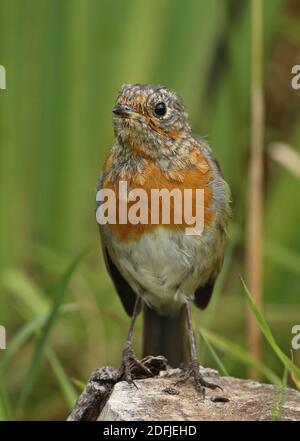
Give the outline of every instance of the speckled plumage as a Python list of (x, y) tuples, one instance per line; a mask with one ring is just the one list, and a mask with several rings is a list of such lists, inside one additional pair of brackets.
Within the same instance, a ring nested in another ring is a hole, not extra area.
[[(174, 315), (185, 301), (195, 299), (195, 293), (201, 292), (201, 287), (213, 283), (221, 268), (224, 251), (225, 230), (230, 210), (229, 205), (230, 194), (229, 189), (221, 174), (219, 166), (215, 160), (209, 147), (202, 139), (193, 136), (188, 120), (188, 115), (182, 102), (173, 91), (158, 85), (124, 85), (118, 96), (117, 105), (130, 110), (127, 117), (114, 116), (114, 128), (116, 140), (104, 167), (104, 171), (98, 187), (116, 188), (116, 184), (121, 180), (127, 180), (130, 189), (140, 186), (146, 188), (150, 179), (152, 187), (156, 181), (168, 180), (174, 188), (183, 184), (184, 188), (189, 188), (188, 172), (199, 173), (199, 188), (206, 188), (210, 196), (205, 203), (205, 210), (213, 214), (205, 226), (202, 236), (186, 236), (181, 228), (171, 229), (164, 225), (158, 226), (150, 230), (144, 229), (131, 240), (124, 236), (120, 237), (116, 228), (112, 229), (109, 225), (100, 226), (103, 245), (105, 251), (117, 269), (136, 294), (140, 296), (152, 308), (165, 315)], [(155, 104), (162, 101), (166, 103), (167, 113), (162, 117), (157, 117), (154, 112)], [(155, 178), (147, 176), (147, 169), (155, 164)], [(134, 227), (139, 231), (139, 226)]]

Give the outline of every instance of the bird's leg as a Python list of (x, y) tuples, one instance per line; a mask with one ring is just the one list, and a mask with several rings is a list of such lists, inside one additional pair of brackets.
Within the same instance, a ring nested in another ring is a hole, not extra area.
[(133, 378), (139, 376), (139, 374), (143, 376), (151, 376), (153, 375), (150, 369), (137, 359), (132, 348), (133, 332), (136, 320), (139, 310), (141, 302), (141, 299), (138, 295), (137, 297), (132, 315), (131, 321), (126, 342), (122, 355), (121, 370), (121, 379), (135, 385)]
[(195, 382), (196, 389), (200, 392), (204, 399), (205, 396), (205, 388), (215, 389), (217, 388), (221, 389), (221, 387), (215, 384), (207, 382), (202, 376), (200, 372), (200, 365), (198, 360), (196, 347), (195, 336), (193, 329), (192, 323), (192, 319), (190, 303), (186, 302), (185, 306), (187, 321), (188, 329), (189, 345), (190, 343), (191, 362), (189, 368), (184, 378), (178, 382), (184, 381), (192, 375), (193, 375)]

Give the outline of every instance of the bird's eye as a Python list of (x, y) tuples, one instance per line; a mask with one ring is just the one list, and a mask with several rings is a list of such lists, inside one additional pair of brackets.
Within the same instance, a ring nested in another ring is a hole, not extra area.
[(159, 116), (163, 116), (165, 115), (167, 110), (166, 106), (164, 102), (159, 102), (155, 107), (154, 112), (155, 110), (155, 114)]

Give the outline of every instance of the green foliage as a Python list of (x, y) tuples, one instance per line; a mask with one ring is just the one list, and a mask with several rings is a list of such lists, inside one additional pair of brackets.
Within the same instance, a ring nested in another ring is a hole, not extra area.
[[(42, 331), (36, 343), (35, 349), (32, 357), (21, 393), (18, 405), (20, 408), (24, 407), (33, 386), (37, 373), (49, 336), (57, 318), (59, 312), (59, 308), (63, 301), (69, 281), (78, 264), (84, 254), (81, 253), (71, 264), (59, 282), (55, 287), (53, 293), (53, 303), (48, 314)], [(53, 351), (49, 352), (51, 363), (57, 375), (71, 405), (74, 404), (74, 395), (70, 385), (68, 384), (63, 371)]]
[[(258, 360), (252, 357), (247, 350), (246, 350), (241, 346), (230, 340), (219, 335), (213, 333), (204, 329), (201, 329), (201, 335), (205, 337), (206, 341), (210, 343), (214, 347), (225, 353), (229, 354), (231, 358), (236, 361), (244, 364), (248, 367), (250, 366), (255, 368), (259, 372), (267, 378), (271, 383), (279, 385), (280, 383), (280, 378), (268, 367)], [(220, 369), (224, 372), (224, 368)], [(219, 367), (221, 367), (219, 363)]]
[(9, 401), (4, 385), (0, 384), (0, 421), (9, 421), (13, 420), (13, 415), (10, 402)]
[(276, 342), (270, 329), (263, 315), (259, 309), (255, 304), (250, 293), (249, 292), (246, 286), (243, 281), (243, 283), (247, 299), (252, 311), (254, 314), (261, 330), (263, 334), (272, 348), (274, 352), (283, 364), (286, 369), (291, 373), (295, 375), (296, 379), (300, 379), (300, 370), (287, 356), (280, 348)]
[(200, 335), (202, 338), (209, 351), (213, 358), (216, 363), (217, 367), (218, 367), (219, 373), (225, 376), (229, 376), (229, 374), (222, 361), (217, 353), (213, 347), (210, 343), (206, 338), (203, 333), (203, 332), (200, 331)]
[(284, 417), (284, 406), (286, 395), (287, 384), (288, 378), (288, 369), (285, 365), (282, 382), (281, 388), (277, 386), (276, 394), (274, 396), (273, 406), (272, 413), (272, 420), (275, 421), (282, 421)]

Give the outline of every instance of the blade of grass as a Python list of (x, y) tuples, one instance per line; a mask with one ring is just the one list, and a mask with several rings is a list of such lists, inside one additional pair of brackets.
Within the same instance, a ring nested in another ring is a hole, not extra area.
[(286, 366), (285, 365), (284, 369), (282, 385), (281, 394), (281, 398), (279, 404), (279, 419), (280, 421), (283, 420), (284, 416), (284, 406), (286, 398), (286, 394), (288, 379), (288, 370)]
[(288, 376), (288, 370), (286, 366), (284, 366), (284, 369), (282, 383), (281, 387), (276, 387), (276, 390), (274, 394), (274, 398), (272, 412), (272, 421), (281, 421), (284, 417), (284, 405), (286, 397), (286, 393)]
[(9, 344), (7, 348), (4, 352), (2, 357), (0, 361), (0, 378), (2, 378), (5, 369), (7, 365), (14, 355), (18, 350), (27, 340), (31, 336), (44, 324), (47, 316), (43, 315), (32, 320), (25, 324), (11, 339)]
[(216, 352), (213, 347), (205, 337), (203, 333), (200, 330), (199, 333), (203, 340), (209, 351), (216, 363), (221, 373), (226, 376), (229, 376), (229, 374), (221, 360)]
[[(293, 372), (291, 374), (291, 378), (294, 383), (299, 390), (300, 390), (300, 381), (296, 379), (296, 378)], [(293, 351), (291, 351), (291, 358), (292, 362), (294, 362), (294, 358)]]
[(275, 386), (273, 401), (272, 406), (272, 421), (276, 421), (278, 420), (277, 417), (278, 404), (280, 393), (280, 388), (279, 386)]
[(71, 379), (73, 383), (79, 390), (81, 392), (85, 389), (85, 385), (86, 386), (84, 382), (78, 379), (74, 378)]
[(34, 384), (43, 355), (46, 344), (57, 318), (60, 306), (62, 302), (70, 280), (74, 272), (86, 251), (77, 256), (67, 269), (67, 270), (60, 281), (56, 286), (54, 290), (53, 303), (43, 330), (40, 337), (37, 342), (27, 374), (22, 391), (21, 392), (17, 407), (18, 409), (22, 409), (26, 402), (30, 394)]
[(15, 269), (7, 269), (2, 272), (1, 277), (1, 281), (5, 289), (19, 297), (26, 306), (28, 308), (36, 314), (41, 314), (46, 313), (48, 309), (50, 304), (45, 294), (33, 281), (27, 274), (19, 270)]
[[(2, 377), (7, 366), (10, 361), (16, 353), (22, 346), (33, 334), (37, 334), (40, 329), (46, 321), (47, 317), (47, 313), (43, 315), (30, 320), (22, 326), (14, 336), (10, 340), (10, 342), (7, 348), (4, 352), (1, 358), (0, 363), (0, 378)], [(58, 312), (64, 313), (69, 311), (69, 305), (63, 304)], [(26, 313), (24, 319), (26, 319), (27, 317)]]
[(77, 394), (72, 384), (68, 378), (57, 356), (53, 350), (49, 347), (47, 347), (46, 352), (47, 357), (51, 365), (53, 372), (54, 372), (59, 383), (67, 404), (68, 404), (70, 411), (74, 406), (77, 399)]
[(5, 390), (4, 385), (0, 383), (0, 421), (10, 421), (14, 419), (10, 403)]
[(242, 283), (244, 287), (245, 294), (252, 311), (263, 334), (267, 340), (274, 352), (288, 370), (295, 375), (297, 379), (300, 379), (300, 370), (287, 356), (279, 347), (275, 340), (269, 327), (267, 323), (259, 309), (254, 302), (252, 297), (246, 285), (242, 279)]
[[(40, 329), (45, 322), (48, 315), (43, 315), (32, 320), (24, 325), (15, 336), (11, 339), (8, 347), (0, 361), (0, 378), (3, 378), (5, 369), (12, 358), (20, 348), (33, 334), (37, 334)], [(63, 368), (56, 355), (50, 347), (47, 346), (46, 355), (62, 389), (63, 394), (70, 409), (74, 406), (77, 398), (76, 392), (65, 373)]]
[(280, 378), (270, 369), (261, 362), (262, 361), (257, 360), (243, 348), (237, 344), (225, 338), (215, 334), (210, 331), (201, 328), (201, 332), (210, 343), (216, 348), (223, 352), (229, 354), (233, 358), (238, 361), (247, 366), (251, 366), (253, 367), (268, 379), (271, 383), (279, 385), (281, 384)]

